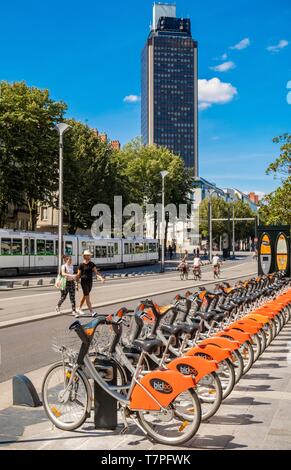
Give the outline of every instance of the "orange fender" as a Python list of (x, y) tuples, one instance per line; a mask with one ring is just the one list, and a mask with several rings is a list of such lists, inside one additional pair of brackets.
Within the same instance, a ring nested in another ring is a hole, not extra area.
[(278, 314), (274, 312), (274, 309), (258, 309), (256, 312), (256, 314), (265, 315), (267, 315), (271, 317), (271, 318), (275, 318)]
[(270, 320), (268, 316), (266, 316), (258, 314), (249, 314), (244, 317), (264, 324), (269, 323)]
[(239, 342), (216, 336), (213, 336), (213, 337), (205, 339), (200, 343), (199, 342), (199, 346), (207, 344), (209, 344), (213, 345), (217, 347), (228, 349), (231, 351), (238, 349), (240, 347), (240, 343)]
[(174, 370), (184, 375), (189, 376), (195, 377), (195, 382), (197, 383), (205, 376), (217, 370), (218, 367), (215, 361), (205, 359), (200, 357), (188, 356), (182, 356), (171, 361), (167, 366), (170, 370)]
[(142, 377), (133, 389), (130, 399), (130, 410), (159, 410), (163, 407), (167, 407), (179, 394), (195, 386), (195, 381), (192, 376), (186, 376), (174, 370), (166, 370), (162, 371), (154, 371)]
[(206, 344), (200, 344), (196, 346), (195, 346), (185, 353), (185, 356), (189, 356), (200, 357), (200, 353), (207, 357), (202, 358), (209, 361), (214, 360), (218, 362), (230, 357), (231, 353), (229, 349), (220, 348), (216, 345)]
[(250, 341), (251, 338), (249, 333), (243, 332), (242, 332), (238, 330), (230, 328), (226, 328), (226, 329), (216, 334), (218, 336), (234, 340), (239, 342), (240, 344), (241, 345), (245, 343), (246, 341)]
[(262, 326), (255, 324), (255, 322), (247, 321), (241, 320), (243, 321), (238, 321), (232, 324), (231, 323), (231, 328), (235, 328), (242, 331), (250, 334), (254, 334), (258, 333), (261, 329)]

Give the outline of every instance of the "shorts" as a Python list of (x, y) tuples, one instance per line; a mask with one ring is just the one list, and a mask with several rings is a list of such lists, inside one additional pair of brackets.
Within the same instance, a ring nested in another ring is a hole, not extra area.
[(81, 285), (84, 296), (88, 296), (90, 294), (92, 287), (92, 280), (85, 279), (81, 279)]

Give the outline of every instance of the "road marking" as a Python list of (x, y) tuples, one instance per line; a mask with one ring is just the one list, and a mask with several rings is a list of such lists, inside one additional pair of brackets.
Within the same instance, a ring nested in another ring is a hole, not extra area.
[[(157, 281), (170, 280), (172, 277), (175, 281), (178, 279), (169, 273), (167, 276), (163, 275), (153, 279), (145, 276), (145, 277), (135, 278), (135, 281), (131, 282), (126, 282), (126, 287), (133, 285), (135, 285), (140, 281), (144, 281), (145, 278), (148, 280), (147, 284), (152, 283), (156, 283)], [(14, 301), (20, 299), (26, 299), (43, 296), (54, 295), (57, 293), (57, 289), (52, 292), (38, 293), (12, 297), (0, 298), (0, 302)], [(101, 285), (93, 286), (98, 288), (96, 289), (101, 289), (120, 287), (124, 287), (124, 282), (119, 284), (109, 285)], [(234, 266), (224, 268), (223, 271), (224, 272), (228, 270), (234, 269), (242, 265), (246, 265), (245, 261), (244, 263), (237, 264)], [(194, 282), (193, 278), (183, 282)], [(207, 278), (204, 282), (208, 282)], [(221, 277), (220, 281), (224, 280)], [(171, 274), (177, 274), (176, 272)], [(210, 269), (209, 273), (212, 271)], [(244, 274), (241, 275), (244, 276)], [(250, 273), (253, 274), (255, 273)]]
[[(125, 302), (129, 302), (140, 299), (143, 297), (151, 297), (179, 291), (183, 290), (190, 287), (194, 287), (195, 288), (201, 285), (210, 285), (214, 283), (214, 280), (209, 281), (194, 285), (193, 286), (193, 281), (184, 281), (182, 286), (173, 288), (162, 291), (153, 292), (141, 293), (133, 297), (129, 297), (121, 298), (104, 302), (97, 304), (92, 305), (93, 308), (100, 308)], [(68, 315), (71, 313), (71, 309), (66, 309), (61, 314), (55, 312), (55, 311), (28, 317), (22, 317), (14, 320), (4, 321), (0, 321), (0, 330), (8, 327), (15, 326), (40, 320)], [(254, 272), (250, 272), (252, 273), (240, 274), (240, 275), (228, 278), (227, 279), (221, 278), (220, 281), (229, 280), (239, 279), (243, 277), (253, 276)]]

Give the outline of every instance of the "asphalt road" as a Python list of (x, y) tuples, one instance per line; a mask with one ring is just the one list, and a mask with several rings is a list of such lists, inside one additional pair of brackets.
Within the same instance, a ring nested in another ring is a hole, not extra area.
[[(61, 315), (56, 317), (32, 322), (16, 326), (0, 329), (1, 362), (0, 377), (0, 382), (7, 380), (16, 374), (31, 371), (51, 363), (60, 358), (52, 349), (52, 339), (56, 331), (66, 331), (73, 318), (71, 315)], [(97, 308), (98, 313), (108, 314), (125, 304), (129, 307), (135, 307), (139, 300), (149, 295), (159, 304), (165, 304), (170, 302), (176, 292), (185, 292), (188, 288), (192, 288), (202, 283), (191, 281), (180, 281), (177, 272), (150, 277), (117, 281), (110, 281), (104, 285), (99, 284), (93, 289), (92, 298), (94, 303), (111, 302), (113, 305)], [(58, 298), (59, 294), (54, 288), (47, 288), (25, 291), (0, 292), (0, 326), (3, 320), (18, 318), (49, 312), (53, 310)], [(222, 278), (227, 279), (237, 276), (241, 277), (248, 276), (256, 271), (256, 264), (249, 259), (234, 261), (223, 264)], [(212, 273), (209, 267), (205, 267), (202, 284), (212, 281)], [(167, 290), (172, 291), (164, 294), (156, 294)], [(137, 299), (130, 301), (124, 300), (134, 297)]]

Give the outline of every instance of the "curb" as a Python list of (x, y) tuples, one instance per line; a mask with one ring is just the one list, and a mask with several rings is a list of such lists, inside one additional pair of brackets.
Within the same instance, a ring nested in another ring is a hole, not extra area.
[[(50, 312), (44, 314), (23, 318), (18, 319), (10, 321), (5, 321), (0, 323), (0, 330), (3, 329), (24, 324), (56, 317), (65, 316), (71, 313), (71, 309), (65, 309), (62, 313)], [(114, 301), (110, 301), (92, 305), (93, 308), (100, 308), (108, 306), (117, 304), (123, 302), (127, 302), (140, 299), (143, 297), (139, 294), (138, 296), (128, 297), (119, 299)], [(157, 295), (161, 295), (169, 293), (183, 290), (182, 285), (181, 287), (164, 290), (165, 291), (152, 292), (145, 295), (147, 297), (151, 297)], [(226, 279), (222, 278), (221, 281), (226, 280), (233, 280), (251, 276), (255, 273), (253, 272), (247, 274), (231, 277)], [(195, 288), (206, 285), (211, 285), (216, 281), (212, 280), (197, 284), (193, 286), (188, 286), (189, 289), (191, 287)]]

